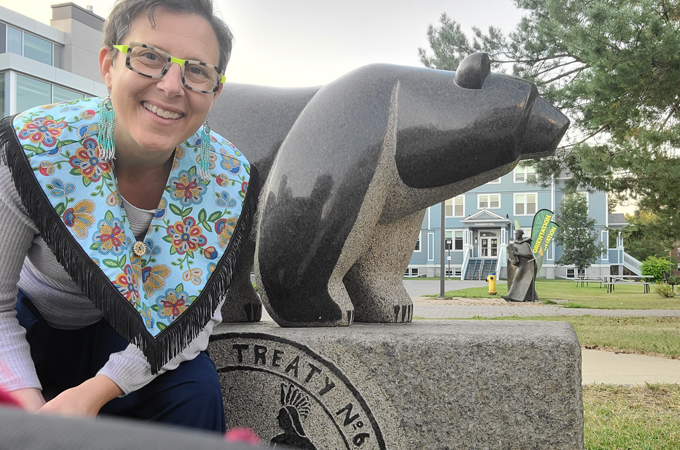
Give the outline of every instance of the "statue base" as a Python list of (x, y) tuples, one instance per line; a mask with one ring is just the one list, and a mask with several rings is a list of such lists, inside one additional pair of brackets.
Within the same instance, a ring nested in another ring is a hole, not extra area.
[(356, 324), (341, 328), (281, 328), (272, 322), (241, 325), (225, 324), (215, 329), (209, 349), (218, 371), (223, 390), (227, 427), (250, 427), (266, 442), (306, 449), (471, 449), (494, 448), (584, 449), (581, 379), (581, 350), (572, 325), (562, 322), (492, 321), (417, 321), (410, 324)]

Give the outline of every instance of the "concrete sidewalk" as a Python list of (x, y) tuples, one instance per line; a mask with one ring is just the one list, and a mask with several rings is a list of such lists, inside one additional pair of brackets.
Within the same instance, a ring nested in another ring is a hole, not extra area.
[(635, 385), (643, 385), (647, 383), (680, 383), (680, 360), (674, 360), (643, 355), (625, 354), (593, 350), (582, 349), (582, 384), (589, 384), (599, 383), (606, 384)]

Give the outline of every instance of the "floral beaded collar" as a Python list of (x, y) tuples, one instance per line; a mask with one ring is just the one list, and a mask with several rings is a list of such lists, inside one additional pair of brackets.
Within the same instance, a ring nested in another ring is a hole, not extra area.
[(136, 242), (120, 197), (112, 165), (98, 157), (98, 114), (103, 99), (93, 98), (37, 107), (3, 121), (0, 127), (0, 143), (22, 200), (39, 229), (42, 237), (71, 277), (117, 331), (144, 352), (154, 373), (179, 352), (203, 329), (227, 291), (242, 242), (248, 235), (257, 196), (257, 174), (242, 154), (230, 142), (212, 132), (208, 178), (198, 176), (199, 133), (177, 148), (167, 186), (143, 241)]

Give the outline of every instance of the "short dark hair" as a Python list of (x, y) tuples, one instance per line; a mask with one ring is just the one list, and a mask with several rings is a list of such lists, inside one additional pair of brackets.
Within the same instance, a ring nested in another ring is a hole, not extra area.
[(214, 7), (212, 0), (118, 0), (105, 23), (103, 45), (111, 48), (115, 45), (124, 44), (120, 41), (129, 34), (132, 23), (140, 14), (147, 12), (151, 25), (155, 26), (154, 10), (158, 7), (174, 13), (188, 13), (197, 15), (205, 19), (212, 27), (218, 42), (220, 55), (219, 62), (219, 67), (224, 71), (231, 56), (233, 35), (230, 29), (219, 17), (215, 16)]

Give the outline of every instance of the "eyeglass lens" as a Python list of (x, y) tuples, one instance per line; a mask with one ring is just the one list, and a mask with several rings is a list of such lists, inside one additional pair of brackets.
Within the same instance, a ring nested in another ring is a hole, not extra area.
[[(162, 74), (166, 67), (170, 65), (169, 59), (170, 55), (155, 49), (139, 46), (130, 46), (129, 61), (132, 68), (142, 74), (155, 77)], [(184, 77), (184, 83), (189, 87), (197, 90), (206, 91), (212, 91), (218, 83), (219, 74), (212, 66), (204, 65), (197, 61), (188, 61), (183, 65)]]

